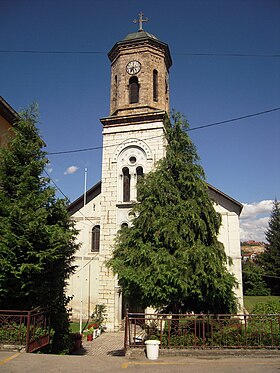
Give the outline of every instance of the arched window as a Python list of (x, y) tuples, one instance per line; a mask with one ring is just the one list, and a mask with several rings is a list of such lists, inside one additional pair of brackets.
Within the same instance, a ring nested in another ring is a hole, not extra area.
[(134, 103), (138, 103), (139, 101), (139, 87), (138, 78), (135, 76), (134, 76), (129, 79), (129, 100), (130, 104)]
[(92, 228), (92, 237), (91, 248), (91, 252), (99, 252), (100, 248), (100, 227), (101, 226), (97, 225)]
[(154, 101), (158, 101), (158, 72), (157, 70), (153, 70), (153, 99)]
[(121, 229), (128, 227), (128, 223), (122, 223), (121, 225)]
[(130, 200), (130, 177), (129, 170), (126, 166), (122, 171), (123, 171), (123, 202), (129, 202)]
[[(143, 176), (143, 168), (140, 166), (136, 168), (137, 183), (137, 185), (139, 181)], [(138, 187), (137, 189), (137, 198), (138, 196)]]
[(138, 182), (141, 178), (142, 176), (143, 178), (143, 168), (140, 166), (136, 168), (137, 180), (137, 184)]

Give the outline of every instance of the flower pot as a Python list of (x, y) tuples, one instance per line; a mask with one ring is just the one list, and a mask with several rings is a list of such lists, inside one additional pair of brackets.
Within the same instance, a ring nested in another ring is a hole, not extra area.
[(87, 336), (87, 341), (92, 341), (93, 340), (93, 336), (94, 335), (90, 334), (88, 335)]

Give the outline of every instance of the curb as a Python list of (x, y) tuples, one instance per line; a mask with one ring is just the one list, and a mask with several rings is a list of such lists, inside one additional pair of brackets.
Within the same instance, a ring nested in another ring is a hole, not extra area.
[[(160, 357), (169, 357), (176, 356), (187, 357), (191, 357), (205, 359), (215, 359), (229, 357), (233, 358), (236, 357), (241, 358), (239, 357), (264, 358), (280, 358), (280, 349), (274, 350), (267, 349), (265, 350), (251, 350), (237, 349), (231, 350), (209, 349), (205, 350), (175, 349), (160, 349), (159, 352)], [(136, 349), (131, 348), (126, 351), (126, 357), (129, 359), (135, 359), (146, 356), (144, 349)]]

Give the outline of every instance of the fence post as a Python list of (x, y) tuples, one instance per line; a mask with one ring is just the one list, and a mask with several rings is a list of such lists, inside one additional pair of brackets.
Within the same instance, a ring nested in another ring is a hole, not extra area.
[(26, 352), (29, 352), (29, 347), (30, 333), (30, 329), (31, 315), (31, 311), (28, 311), (27, 314), (27, 323), (26, 338)]
[(125, 330), (124, 345), (124, 350), (125, 354), (126, 354), (128, 342), (128, 324), (129, 326), (128, 321), (128, 312), (126, 312), (125, 319)]

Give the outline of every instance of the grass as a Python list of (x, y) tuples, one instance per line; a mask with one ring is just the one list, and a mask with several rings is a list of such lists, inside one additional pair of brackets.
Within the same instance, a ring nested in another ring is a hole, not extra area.
[[(76, 333), (80, 331), (80, 323), (78, 322), (70, 322), (70, 329), (72, 333)], [(84, 323), (83, 321), (82, 328), (84, 328), (86, 324), (85, 321)]]
[(251, 313), (255, 305), (259, 303), (266, 303), (270, 301), (280, 300), (280, 296), (244, 296), (244, 303), (245, 307), (249, 313)]

